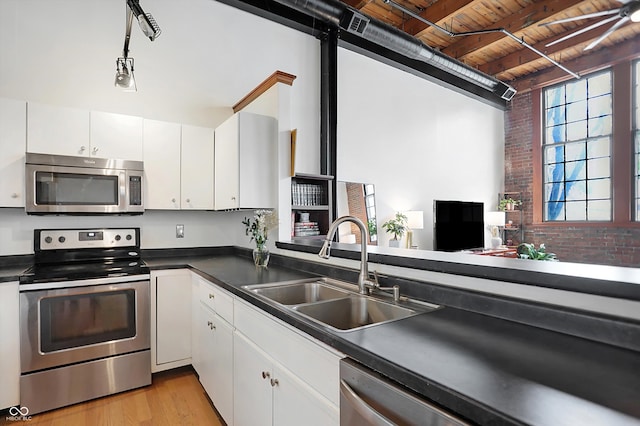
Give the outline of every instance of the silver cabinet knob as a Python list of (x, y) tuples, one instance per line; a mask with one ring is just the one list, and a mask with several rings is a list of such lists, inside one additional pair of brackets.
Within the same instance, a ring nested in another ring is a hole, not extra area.
[(265, 379), (269, 378), (270, 377), (270, 373), (267, 371), (262, 371), (262, 378)]
[(272, 379), (274, 378), (270, 379), (270, 383), (272, 387), (274, 387), (278, 385), (279, 385), (279, 383), (278, 379)]
[(92, 151), (93, 154), (97, 154), (98, 150), (97, 146), (96, 148), (95, 146)]
[(235, 201), (236, 199), (235, 195), (234, 197), (231, 197), (231, 200)]
[(175, 203), (176, 201), (175, 197), (174, 199), (173, 197), (171, 200), (172, 203)]
[(11, 198), (14, 198), (15, 199), (19, 197), (19, 194), (17, 193), (12, 193)]
[(216, 328), (216, 326), (210, 321), (208, 321), (207, 324), (211, 330), (215, 330)]
[(211, 293), (209, 293), (209, 299), (214, 299), (215, 295)]
[(188, 197), (186, 200), (187, 203), (190, 203), (190, 199)]
[(86, 149), (86, 147), (85, 146), (81, 146), (80, 148), (80, 152), (83, 153)]

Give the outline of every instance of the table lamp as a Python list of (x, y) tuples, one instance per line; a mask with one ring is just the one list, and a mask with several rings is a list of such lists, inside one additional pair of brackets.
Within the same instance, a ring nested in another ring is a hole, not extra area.
[(505, 227), (505, 212), (501, 211), (491, 211), (485, 213), (485, 225), (490, 229), (492, 238), (491, 239), (491, 247), (495, 249), (502, 245), (502, 239), (500, 235), (500, 227)]
[(403, 213), (407, 216), (407, 243), (406, 247), (411, 249), (418, 249), (417, 245), (413, 245), (413, 229), (423, 229), (424, 224), (423, 221), (423, 211), (407, 211)]

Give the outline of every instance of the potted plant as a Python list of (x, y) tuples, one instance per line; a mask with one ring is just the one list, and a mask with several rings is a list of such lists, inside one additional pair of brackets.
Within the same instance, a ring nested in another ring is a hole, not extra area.
[(397, 212), (394, 218), (384, 223), (382, 226), (387, 233), (393, 234), (393, 238), (389, 242), (389, 247), (399, 247), (400, 241), (407, 229), (407, 223), (408, 219), (407, 216), (399, 212)]
[(519, 206), (523, 203), (522, 202), (521, 200), (517, 200), (510, 197), (506, 197), (508, 198), (501, 199), (498, 206), (498, 210), (503, 211), (510, 211), (515, 209), (515, 207)]
[(250, 237), (250, 241), (256, 241), (256, 247), (253, 251), (253, 259), (256, 266), (267, 267), (270, 257), (270, 253), (266, 246), (269, 229), (275, 227), (277, 224), (277, 217), (274, 210), (256, 210), (253, 219), (245, 217), (242, 223), (246, 226), (245, 234)]
[(555, 254), (546, 252), (546, 248), (544, 244), (540, 244), (538, 249), (536, 249), (534, 244), (528, 243), (521, 243), (517, 248), (518, 257), (522, 259), (540, 260), (547, 261), (556, 261), (558, 260)]

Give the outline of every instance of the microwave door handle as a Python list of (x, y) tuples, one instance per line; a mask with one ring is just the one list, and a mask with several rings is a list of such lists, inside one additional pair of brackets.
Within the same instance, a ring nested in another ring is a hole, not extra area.
[(367, 424), (373, 426), (397, 426), (397, 425), (385, 417), (374, 409), (364, 400), (342, 379), (340, 382), (340, 393), (347, 401), (350, 407), (367, 420)]

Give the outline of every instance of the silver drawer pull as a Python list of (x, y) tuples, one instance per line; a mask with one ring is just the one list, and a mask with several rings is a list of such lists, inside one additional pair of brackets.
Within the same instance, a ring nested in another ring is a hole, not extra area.
[(266, 379), (270, 377), (270, 373), (267, 371), (262, 371), (262, 373), (261, 374), (263, 379)]
[(270, 381), (271, 386), (274, 387), (278, 385), (279, 385), (279, 383), (278, 379), (273, 379), (273, 377)]
[(215, 297), (215, 295), (211, 293), (209, 293), (209, 299), (214, 299)]

